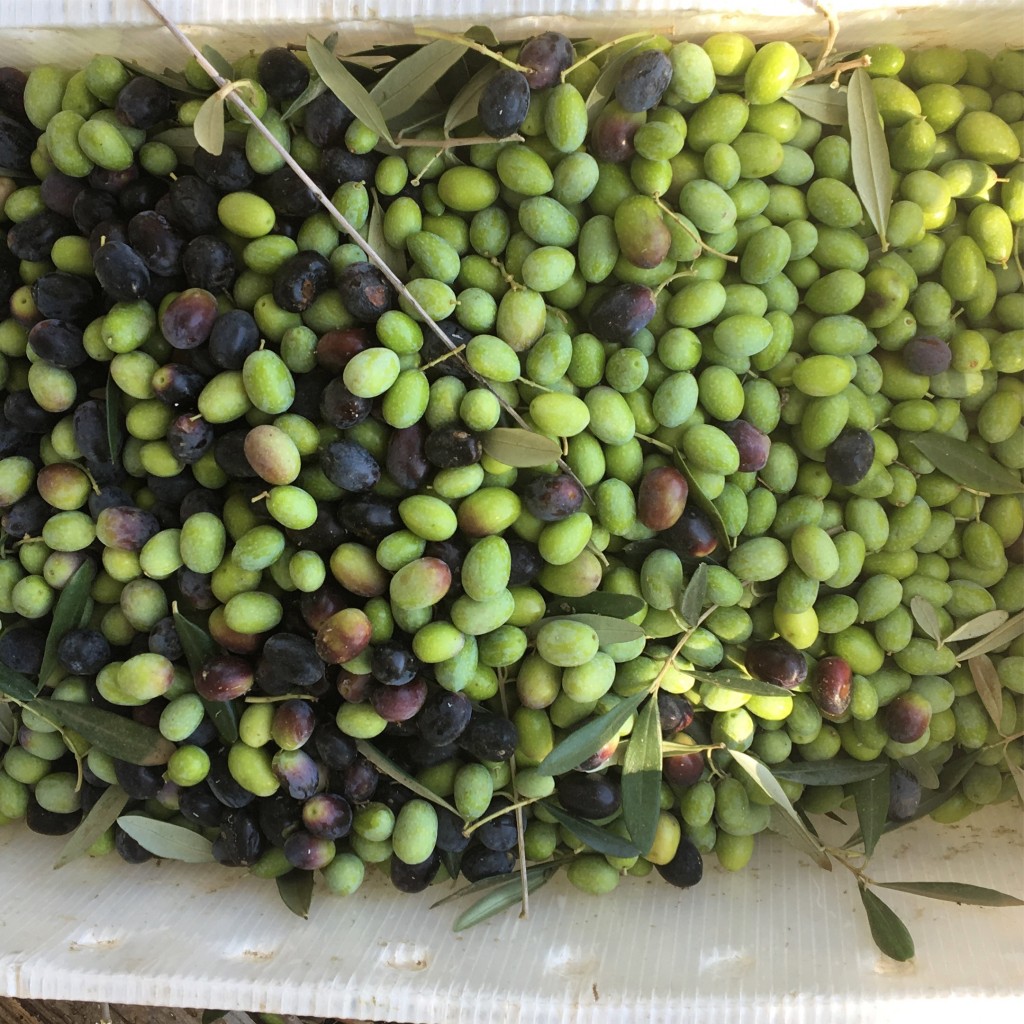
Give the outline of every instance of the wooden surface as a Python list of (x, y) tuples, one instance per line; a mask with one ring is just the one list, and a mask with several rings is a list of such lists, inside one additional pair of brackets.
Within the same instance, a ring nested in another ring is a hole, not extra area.
[(0, 1024), (99, 1024), (104, 1021), (113, 1024), (199, 1024), (201, 1011), (144, 1007), (138, 1008), (119, 1006), (107, 1007), (97, 1003), (58, 1002), (0, 999)]

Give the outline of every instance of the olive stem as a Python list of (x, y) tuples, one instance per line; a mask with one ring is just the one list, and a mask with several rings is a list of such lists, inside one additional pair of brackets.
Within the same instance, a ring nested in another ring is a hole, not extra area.
[(820, 66), (810, 73), (794, 81), (792, 88), (796, 88), (816, 79), (833, 75), (835, 83), (838, 86), (838, 76), (847, 71), (868, 67), (871, 63), (870, 57), (866, 55), (857, 58), (824, 67)]
[(697, 232), (690, 227), (676, 212), (659, 198), (654, 200), (661, 210), (671, 216), (695, 242), (699, 244), (702, 250), (725, 260), (736, 263), (739, 259), (737, 256), (721, 252), (706, 244)]
[[(291, 169), (332, 217), (343, 231), (347, 232), (372, 263), (407, 302), (437, 337), (450, 349), (456, 349), (456, 345), (386, 262), (337, 208), (330, 199), (241, 97), (234, 90), (227, 97)], [(162, 10), (157, 0), (143, 0), (156, 16), (192, 55), (203, 69), (220, 88), (228, 83), (201, 51)], [(504, 411), (523, 429), (532, 430), (520, 413), (490, 386), (484, 377), (465, 364), (470, 375), (481, 385), (494, 393)], [(420, 34), (442, 39), (447, 38), (477, 48), (472, 42), (461, 37), (420, 29)], [(563, 472), (580, 482), (564, 460), (559, 459), (558, 463)], [(503, 58), (483, 46), (481, 51), (503, 62)]]
[(503, 55), (476, 41), (465, 36), (429, 29), (416, 28), (416, 34), (424, 37), (455, 42), (474, 50), (506, 67), (520, 72), (526, 75), (532, 74), (533, 70), (508, 59)]
[(826, 0), (817, 0), (816, 6), (825, 19), (828, 25), (828, 33), (825, 46), (819, 58), (817, 66), (819, 70), (824, 66), (825, 62), (833, 50), (839, 33), (839, 23), (838, 16)]
[(719, 608), (718, 604), (713, 604), (702, 613), (697, 620), (687, 631), (682, 634), (649, 687), (649, 692), (653, 695), (658, 689), (662, 681), (685, 645), (692, 637), (705, 620)]
[(440, 153), (447, 149), (468, 145), (513, 142), (524, 142), (524, 137), (516, 133), (499, 139), (492, 136), (450, 137), (442, 140), (425, 138), (407, 138), (399, 134), (394, 140), (397, 148), (425, 147), (436, 147)]
[(560, 73), (560, 82), (565, 83), (569, 75), (578, 68), (588, 62), (601, 53), (623, 42), (650, 36), (650, 32), (643, 31), (630, 34), (605, 42), (586, 54), (566, 69)]
[(464, 344), (444, 354), (418, 368), (422, 371), (429, 369), (454, 356), (457, 356), (466, 349), (466, 345)]
[(481, 826), (499, 818), (505, 814), (519, 810), (538, 802), (541, 798), (535, 797), (518, 800), (510, 806), (502, 808), (475, 821), (470, 825), (464, 828), (462, 834), (467, 837), (469, 836)]
[(666, 452), (671, 453), (675, 450), (672, 447), (672, 446), (655, 438), (648, 435), (637, 432), (634, 436), (639, 440), (650, 444)]

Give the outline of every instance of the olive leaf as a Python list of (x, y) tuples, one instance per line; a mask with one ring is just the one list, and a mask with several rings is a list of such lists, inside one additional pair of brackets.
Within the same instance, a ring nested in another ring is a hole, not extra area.
[(473, 75), (463, 88), (458, 92), (450, 104), (444, 122), (444, 134), (446, 138), (451, 136), (456, 129), (476, 117), (480, 97), (485, 87), (498, 71), (498, 66), (492, 62), (488, 64)]
[(576, 613), (568, 615), (552, 616), (540, 620), (528, 630), (528, 634), (534, 632), (547, 622), (568, 620), (581, 623), (594, 629), (598, 636), (599, 646), (604, 647), (621, 643), (628, 643), (645, 637), (645, 633), (640, 626), (622, 619), (591, 613)]
[(371, 190), (371, 209), (367, 227), (366, 241), (370, 246), (399, 277), (406, 274), (407, 269), (405, 256), (403, 251), (390, 245), (385, 237), (383, 225), (384, 221), (384, 213), (375, 190)]
[(356, 745), (359, 753), (387, 775), (421, 797), (448, 810), (460, 818), (464, 817), (458, 811), (458, 810), (437, 793), (422, 784), (402, 769), (378, 749), (365, 740), (357, 740)]
[(201, 47), (201, 52), (222, 78), (231, 79), (235, 73), (232, 64), (217, 50), (209, 44), (206, 44)]
[(644, 44), (645, 40), (640, 40), (618, 54), (605, 64), (586, 98), (586, 105), (589, 125), (591, 129), (614, 92), (615, 87), (619, 80), (621, 68), (629, 57), (633, 55)]
[(810, 831), (795, 809), (769, 768), (755, 757), (737, 750), (726, 748), (727, 753), (755, 784), (774, 804), (770, 827), (781, 834), (799, 849), (809, 855), (816, 864), (826, 870), (832, 870), (831, 861), (820, 842)]
[(32, 171), (25, 169), (20, 170), (4, 166), (0, 166), (0, 176), (15, 178), (27, 178), (32, 177)]
[(848, 122), (846, 88), (834, 88), (826, 84), (806, 84), (788, 92), (782, 97), (803, 114), (823, 124), (837, 126), (845, 126)]
[(607, 712), (589, 721), (562, 739), (542, 760), (536, 768), (537, 773), (543, 775), (559, 775), (573, 769), (598, 751), (617, 735), (646, 696), (648, 691), (643, 690), (638, 693), (623, 699)]
[(93, 845), (115, 822), (131, 798), (120, 786), (114, 784), (109, 786), (99, 797), (64, 845), (53, 866), (55, 870), (86, 854)]
[(878, 234), (884, 251), (888, 248), (886, 234), (892, 197), (892, 173), (888, 149), (869, 74), (862, 68), (857, 68), (850, 77), (847, 94), (847, 106), (852, 174), (858, 195), (868, 217)]
[(871, 777), (851, 785), (850, 789), (858, 818), (865, 856), (870, 857), (884, 829), (888, 816), (890, 801), (890, 771), (888, 765), (884, 765), (883, 771)]
[(397, 115), (388, 121), (397, 143), (401, 144), (409, 133), (435, 122), (441, 121), (447, 109), (438, 96), (436, 89), (430, 89), (427, 94), (401, 114)]
[(687, 672), (698, 682), (709, 683), (726, 690), (758, 696), (775, 697), (792, 696), (792, 692), (782, 687), (750, 677), (741, 672), (728, 670), (712, 672), (705, 672), (691, 669)]
[[(521, 901), (523, 897), (523, 881), (517, 873), (515, 876), (499, 876), (498, 884), (492, 886), (491, 891), (458, 916), (452, 926), (455, 932), (462, 931), (482, 922)], [(560, 870), (561, 862), (536, 865), (527, 869), (525, 873), (525, 888), (527, 892), (532, 893), (547, 883)]]
[(778, 764), (772, 766), (772, 772), (776, 778), (813, 786), (845, 785), (872, 778), (885, 770), (885, 764), (880, 761), (858, 761), (850, 759), (837, 759), (823, 762), (807, 762), (795, 764)]
[(859, 884), (858, 888), (867, 916), (872, 937), (879, 950), (892, 959), (902, 962), (912, 959), (915, 952), (913, 940), (907, 928), (893, 910), (863, 884)]
[(949, 435), (936, 432), (926, 432), (913, 437), (910, 442), (941, 472), (963, 486), (987, 494), (1008, 494), (1024, 492), (1024, 485), (1020, 473), (1010, 470), (976, 447)]
[(500, 47), (500, 41), (489, 26), (481, 25), (475, 25), (466, 30), (463, 34), (466, 38), (488, 47), (496, 49)]
[(438, 39), (416, 50), (412, 54), (396, 63), (370, 90), (369, 96), (378, 106), (381, 115), (386, 122), (405, 112), (461, 58), (467, 48), (464, 44), (444, 39)]
[(149, 766), (165, 764), (175, 749), (174, 745), (163, 737), (156, 729), (137, 723), (131, 719), (95, 706), (50, 699), (37, 698), (28, 705), (31, 709), (52, 717), (57, 724), (78, 733), (90, 743), (109, 755), (134, 764)]
[(922, 787), (929, 789), (937, 789), (940, 785), (939, 775), (934, 765), (919, 753), (900, 758), (898, 764), (906, 771), (911, 774)]
[(659, 817), (662, 761), (662, 734), (658, 701), (653, 695), (639, 714), (628, 745), (622, 767), (621, 790), (623, 819), (632, 841), (640, 852), (649, 851), (654, 841)]
[(201, 106), (194, 119), (192, 129), (198, 145), (214, 156), (219, 156), (223, 151), (225, 132), (224, 117), (225, 119), (224, 102), (225, 94), (222, 87), (208, 97)]
[(637, 856), (639, 851), (635, 845), (606, 829), (587, 821), (575, 817), (549, 801), (542, 801), (541, 805), (550, 816), (595, 852), (618, 857), (630, 857)]
[(205, 96), (203, 92), (192, 87), (182, 72), (168, 68), (160, 72), (142, 66), (123, 57), (118, 57), (122, 65), (136, 75), (148, 78), (161, 83), (173, 91), (196, 97)]
[(108, 374), (105, 396), (105, 419), (107, 442), (112, 459), (116, 461), (122, 446), (123, 434), (121, 423), (121, 392), (113, 378), (112, 374)]
[(688, 626), (695, 626), (700, 616), (707, 594), (708, 564), (702, 561), (696, 568), (684, 590), (679, 605), (680, 616)]
[(314, 74), (305, 88), (291, 103), (282, 115), (282, 120), (288, 122), (301, 110), (310, 104), (327, 90), (327, 86), (319, 76)]
[(559, 598), (555, 599), (555, 603), (548, 606), (548, 611), (553, 615), (571, 615), (575, 613), (590, 613), (620, 619), (626, 619), (646, 609), (646, 603), (642, 597), (630, 594), (620, 594), (597, 591), (581, 597)]
[(936, 642), (937, 648), (943, 645), (942, 630), (936, 610), (929, 600), (920, 595), (915, 595), (910, 602), (910, 609), (914, 619), (925, 633)]
[(203, 1011), (201, 1019), (201, 1024), (216, 1024), (233, 1011), (212, 1009)]
[(516, 427), (496, 427), (487, 431), (482, 438), (482, 445), (487, 455), (506, 466), (525, 468), (541, 466), (557, 461), (561, 455), (561, 449), (554, 439), (527, 429)]
[(306, 48), (315, 69), (332, 93), (345, 104), (355, 117), (390, 145), (395, 145), (380, 109), (364, 87), (325, 46), (311, 36), (307, 36)]
[[(483, 878), (458, 888), (431, 904), (428, 908), (432, 910), (470, 895), (488, 891), (513, 881), (508, 875), (494, 875)], [(527, 869), (526, 873), (528, 880), (532, 872), (539, 875), (545, 871), (562, 866), (572, 860), (572, 856), (568, 856), (535, 865)]]
[[(188, 664), (194, 678), (198, 677), (206, 660), (219, 652), (219, 648), (207, 632), (180, 613), (175, 603), (172, 607), (173, 622)], [(215, 726), (222, 740), (226, 743), (234, 743), (238, 738), (237, 710), (233, 701), (213, 701), (201, 698), (207, 716)]]
[(983, 654), (972, 658), (967, 663), (978, 694), (985, 709), (998, 730), (999, 729), (1003, 714), (1002, 685), (995, 666), (991, 659)]
[(996, 890), (965, 883), (921, 881), (923, 882), (873, 882), (875, 886), (896, 890), (934, 899), (976, 906), (1005, 907), (1024, 906), (1024, 900)]
[(170, 147), (175, 153), (179, 161), (189, 164), (194, 163), (194, 156), (198, 145), (193, 128), (189, 127), (178, 127), (167, 129), (152, 136), (152, 141), (161, 142)]
[(16, 733), (15, 715), (9, 703), (5, 701), (0, 701), (0, 745), (8, 745), (12, 744)]
[(673, 449), (673, 460), (676, 466), (687, 479), (689, 490), (689, 496), (709, 518), (721, 543), (726, 551), (731, 551), (733, 546), (724, 521), (718, 508), (706, 494), (695, 479), (692, 471), (678, 449)]
[(958, 654), (958, 660), (962, 662), (997, 649), (1009, 643), (1024, 633), (1024, 612), (1019, 612), (976, 643)]
[(282, 901), (291, 912), (304, 919), (308, 919), (312, 901), (314, 882), (314, 874), (310, 871), (296, 869), (276, 878), (277, 890)]
[(87, 560), (75, 571), (62, 589), (54, 607), (51, 624), (46, 640), (36, 693), (51, 681), (54, 673), (60, 671), (57, 654), (58, 645), (66, 633), (81, 626), (83, 617), (90, 609), (90, 590), (97, 571), (91, 560)]
[(20, 702), (30, 702), (36, 697), (37, 691), (36, 684), (25, 676), (8, 668), (4, 665), (0, 665), (0, 694), (5, 694), (9, 697)]
[(122, 830), (154, 856), (164, 859), (178, 860), (190, 863), (206, 863), (215, 861), (211, 841), (201, 834), (179, 825), (155, 819), (140, 814), (122, 815), (115, 820)]
[(1008, 758), (1006, 758), (1004, 762), (1010, 771), (1012, 777), (1016, 786), (1020, 800), (1024, 804), (1024, 768)]
[(1009, 612), (999, 609), (986, 612), (971, 619), (954, 630), (944, 639), (945, 643), (974, 639), (989, 634), (1008, 620)]

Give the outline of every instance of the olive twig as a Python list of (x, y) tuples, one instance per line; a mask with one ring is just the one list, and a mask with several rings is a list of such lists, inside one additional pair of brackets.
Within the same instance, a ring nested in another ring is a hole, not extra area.
[(724, 253), (706, 244), (697, 232), (677, 213), (659, 198), (654, 200), (661, 210), (671, 216), (696, 243), (706, 252), (723, 259), (735, 263), (739, 261), (738, 256)]
[[(480, 827), (511, 812), (517, 811), (536, 803), (542, 798), (534, 797), (515, 801), (511, 806), (501, 808), (478, 819), (464, 828), (462, 832), (463, 836), (468, 837)], [(514, 789), (513, 797), (517, 796)]]
[(409, 138), (400, 134), (394, 138), (396, 147), (402, 148), (423, 147), (438, 147), (438, 156), (448, 149), (470, 145), (526, 141), (522, 135), (517, 133), (500, 138), (486, 135), (464, 137), (453, 136), (441, 140), (429, 138)]
[(594, 58), (601, 53), (623, 42), (635, 39), (650, 37), (651, 32), (641, 31), (610, 40), (596, 47), (584, 55), (559, 74), (562, 83), (566, 82), (569, 75), (580, 67)]
[(825, 45), (818, 61), (817, 68), (821, 69), (833, 50), (839, 33), (839, 18), (827, 0), (816, 0), (816, 7), (826, 20), (828, 27), (828, 33)]
[[(524, 821), (517, 787), (515, 760), (513, 756), (509, 762), (511, 787), (514, 801), (513, 806), (517, 837), (517, 848), (521, 886), (521, 903), (520, 920), (529, 916), (529, 881), (527, 876)], [(508, 680), (508, 673), (504, 666), (498, 669), (498, 692), (504, 716), (509, 717), (508, 701), (505, 687)], [(506, 814), (507, 808), (501, 812)]]
[(531, 74), (533, 69), (521, 65), (507, 58), (502, 54), (466, 36), (444, 32), (432, 29), (416, 28), (415, 32), (419, 36), (458, 43), (478, 52), (504, 66), (527, 75)]
[(824, 67), (820, 66), (808, 74), (796, 79), (791, 88), (797, 88), (814, 80), (832, 75), (834, 76), (833, 87), (837, 89), (839, 76), (844, 72), (870, 66), (871, 62), (870, 57), (866, 54), (857, 58)]
[(718, 609), (719, 604), (713, 604), (704, 611), (693, 625), (682, 634), (649, 687), (649, 691), (652, 695), (656, 693), (662, 682), (676, 658), (706, 619)]
[[(355, 243), (436, 336), (450, 349), (456, 349), (456, 345), (386, 262), (337, 208), (323, 190), (308, 174), (262, 120), (239, 95), (236, 90), (227, 95), (226, 102), (231, 103), (268, 143), (310, 191), (313, 196), (327, 211), (342, 230), (349, 234)], [(156, 16), (191, 54), (219, 88), (228, 82), (171, 18), (163, 12), (157, 0), (143, 0)], [(488, 380), (463, 361), (467, 371), (478, 384), (495, 394), (501, 407), (517, 425), (527, 430), (533, 430), (519, 412), (491, 386)], [(420, 34), (456, 40), (475, 48), (472, 42), (462, 38), (420, 29)], [(564, 460), (558, 459), (559, 469), (579, 482), (578, 478)], [(484, 47), (485, 52), (497, 58), (496, 54)]]

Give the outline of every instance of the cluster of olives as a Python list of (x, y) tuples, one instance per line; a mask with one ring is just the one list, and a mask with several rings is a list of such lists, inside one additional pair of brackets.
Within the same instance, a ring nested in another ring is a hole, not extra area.
[[(787, 99), (811, 67), (794, 46), (722, 32), (699, 44), (653, 36), (604, 48), (548, 32), (506, 49), (503, 67), (472, 51), (437, 86), (445, 100), (489, 66), (467, 145), (451, 145), (438, 121), (414, 130), (416, 146), (388, 147), (329, 90), (307, 92), (314, 71), (304, 52), (279, 47), (235, 63), (252, 109), (355, 229), (383, 240), (406, 285), (396, 290), (265, 136), (230, 109), (221, 153), (179, 144), (214, 84), (193, 61), (182, 93), (99, 55), (82, 70), (0, 68), (0, 191), (6, 233), (0, 244), (0, 509), (0, 678), (39, 681), (44, 698), (93, 706), (157, 730), (173, 751), (164, 765), (137, 765), (58, 726), (29, 702), (9, 703), (0, 724), (0, 823), (24, 819), (37, 833), (70, 833), (109, 785), (120, 785), (133, 811), (205, 834), (219, 860), (268, 878), (317, 869), (332, 892), (351, 893), (376, 863), (406, 892), (455, 873), (472, 880), (513, 871), (519, 843), (512, 800), (528, 801), (522, 851), (531, 862), (571, 853), (570, 880), (593, 893), (656, 868), (676, 886), (700, 880), (703, 854), (737, 870), (770, 820), (770, 800), (715, 747), (749, 752), (771, 768), (851, 760), (891, 766), (892, 820), (917, 814), (922, 775), (969, 751), (978, 757), (933, 817), (948, 822), (1015, 794), (1004, 760), (1023, 760), (1024, 639), (1011, 633), (989, 653), (1001, 686), (1001, 721), (992, 721), (956, 640), (937, 644), (910, 606), (924, 598), (944, 638), (982, 613), (1024, 609), (1024, 509), (1020, 491), (990, 495), (931, 463), (914, 441), (929, 434), (965, 441), (1019, 479), (1024, 462), (1024, 291), (1020, 271), (1024, 194), (1024, 53), (873, 47), (867, 70), (890, 150), (893, 199), (883, 243), (859, 198), (849, 130), (817, 121)], [(552, 776), (544, 759), (575, 730), (637, 695), (654, 703), (667, 742), (654, 842), (626, 857), (594, 851), (571, 827), (580, 818), (625, 841), (620, 764), (635, 718), (570, 771)], [(515, 426), (509, 412), (564, 453), (545, 466), (488, 443), (493, 428)], [(788, 798), (812, 815), (850, 807), (849, 787), (791, 782), (779, 773)], [(81, 621), (50, 635), (56, 600), (84, 565), (95, 571)], [(152, 854), (115, 824), (91, 847), (137, 863)], [(610, 639), (588, 612), (618, 608), (637, 639)], [(707, 568), (699, 621), (684, 620), (687, 586), (700, 564)], [(183, 626), (207, 638), (210, 652), (191, 668)], [(735, 687), (737, 673), (776, 689)]]

